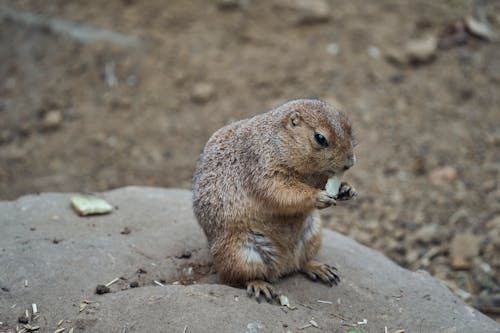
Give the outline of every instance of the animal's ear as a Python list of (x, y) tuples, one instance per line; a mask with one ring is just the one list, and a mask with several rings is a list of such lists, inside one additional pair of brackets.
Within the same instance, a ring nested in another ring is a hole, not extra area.
[(297, 111), (295, 111), (291, 113), (289, 120), (289, 126), (292, 127), (292, 128), (297, 126), (300, 122), (300, 113)]

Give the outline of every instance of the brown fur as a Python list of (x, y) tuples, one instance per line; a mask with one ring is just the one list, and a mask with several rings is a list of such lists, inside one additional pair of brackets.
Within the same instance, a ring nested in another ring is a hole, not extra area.
[[(335, 200), (327, 196), (323, 189), (329, 177), (353, 165), (354, 161), (351, 126), (345, 115), (319, 100), (294, 100), (263, 114), (233, 123), (218, 130), (208, 141), (198, 163), (193, 182), (193, 202), (195, 214), (207, 237), (219, 277), (225, 283), (233, 285), (248, 285), (255, 283), (256, 290), (261, 280), (272, 282), (289, 273), (310, 270), (323, 280), (319, 265), (328, 266), (312, 261), (319, 249), (321, 240), (321, 225), (315, 209), (334, 205)], [(328, 147), (321, 147), (314, 138), (315, 131), (321, 133), (328, 141)]]

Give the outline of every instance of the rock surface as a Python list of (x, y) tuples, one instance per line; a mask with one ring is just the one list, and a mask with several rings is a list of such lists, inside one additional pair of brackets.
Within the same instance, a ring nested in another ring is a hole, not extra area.
[[(297, 331), (312, 320), (320, 327), (306, 327), (303, 332), (344, 332), (352, 325), (367, 319), (367, 325), (358, 326), (369, 332), (393, 332), (399, 328), (409, 332), (500, 332), (500, 325), (466, 305), (427, 273), (404, 270), (380, 254), (336, 233), (325, 231), (324, 242), (319, 258), (339, 268), (342, 281), (339, 286), (331, 288), (311, 282), (297, 274), (284, 279), (275, 286), (290, 299), (292, 310), (273, 304), (260, 304), (246, 297), (244, 290), (217, 284), (204, 236), (191, 213), (191, 195), (189, 191), (130, 187), (101, 194), (116, 209), (107, 216), (79, 217), (70, 208), (70, 194), (48, 193), (23, 197), (16, 201), (0, 202), (0, 332), (14, 330), (20, 316), (37, 303), (39, 317), (31, 323), (40, 327), (40, 332), (54, 332), (60, 320), (66, 320), (58, 327), (73, 328), (75, 332), (268, 332)], [(95, 295), (96, 285), (109, 283), (116, 278), (121, 278), (110, 286), (111, 293)], [(121, 233), (126, 227), (131, 232)], [(131, 284), (139, 286), (132, 289)]]

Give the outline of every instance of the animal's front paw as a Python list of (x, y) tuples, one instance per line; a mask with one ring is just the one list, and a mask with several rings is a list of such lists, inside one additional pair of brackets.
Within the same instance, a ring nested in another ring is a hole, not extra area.
[(334, 272), (337, 270), (335, 267), (324, 264), (320, 262), (314, 261), (309, 261), (301, 271), (309, 278), (314, 281), (318, 281), (318, 279), (327, 284), (331, 286), (336, 285), (340, 282), (340, 277)]
[(319, 209), (327, 208), (328, 207), (332, 205), (336, 205), (336, 199), (329, 196), (327, 192), (325, 191), (320, 191), (316, 196), (315, 207)]
[(260, 303), (263, 297), (270, 303), (279, 296), (275, 291), (274, 287), (269, 283), (262, 280), (253, 280), (246, 283), (247, 289), (247, 295), (250, 297), (254, 297)]
[(353, 199), (358, 195), (355, 189), (352, 187), (346, 182), (342, 182), (340, 188), (339, 187), (339, 192), (336, 197), (337, 200), (342, 201)]

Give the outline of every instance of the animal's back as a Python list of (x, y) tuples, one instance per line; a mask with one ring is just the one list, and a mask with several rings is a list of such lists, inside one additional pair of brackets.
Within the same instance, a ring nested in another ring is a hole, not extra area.
[(198, 163), (193, 182), (193, 198), (194, 212), (210, 243), (216, 235), (221, 234), (220, 230), (227, 223), (238, 219), (238, 214), (243, 214), (251, 205), (252, 197), (248, 187), (249, 178), (257, 173), (254, 169), (258, 167), (258, 156), (253, 153), (255, 141), (253, 137), (255, 132), (251, 125), (255, 118), (241, 120), (223, 127), (213, 134), (206, 145)]

